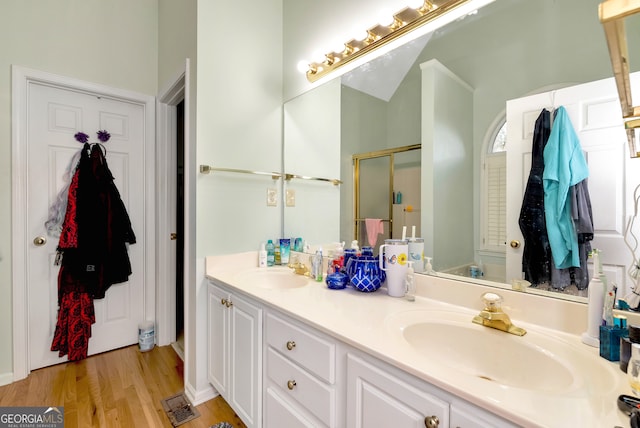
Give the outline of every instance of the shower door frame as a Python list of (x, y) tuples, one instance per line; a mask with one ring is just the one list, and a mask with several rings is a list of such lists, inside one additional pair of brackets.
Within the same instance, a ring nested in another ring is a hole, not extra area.
[(383, 221), (388, 220), (389, 226), (389, 236), (393, 236), (393, 212), (394, 172), (395, 154), (421, 149), (421, 143), (412, 145), (397, 147), (352, 155), (354, 191), (354, 212), (353, 217), (354, 235), (353, 239), (358, 240), (359, 223), (365, 220), (360, 214), (360, 162), (365, 160), (390, 156), (389, 179), (389, 192), (388, 196), (389, 206), (388, 219), (383, 219)]

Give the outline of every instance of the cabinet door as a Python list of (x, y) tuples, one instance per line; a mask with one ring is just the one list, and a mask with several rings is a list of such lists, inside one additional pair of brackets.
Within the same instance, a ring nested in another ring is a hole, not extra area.
[(231, 332), (229, 346), (231, 394), (230, 399), (230, 404), (246, 425), (250, 427), (260, 426), (262, 409), (261, 400), (262, 376), (262, 310), (258, 307), (241, 298), (236, 295), (232, 295), (229, 311)]
[(229, 300), (229, 294), (217, 286), (210, 284), (208, 296), (208, 380), (225, 399), (228, 395), (229, 377), (228, 339), (229, 329), (229, 312), (226, 304)]
[(374, 365), (350, 353), (347, 358), (347, 426), (357, 428), (414, 428), (420, 426), (425, 426), (425, 417), (437, 417), (440, 427), (449, 427), (449, 407), (448, 403), (404, 381), (396, 375), (392, 375), (388, 368), (382, 366), (382, 363)]

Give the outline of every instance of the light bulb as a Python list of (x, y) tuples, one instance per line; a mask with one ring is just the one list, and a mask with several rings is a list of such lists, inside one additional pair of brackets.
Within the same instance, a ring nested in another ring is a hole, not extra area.
[(337, 41), (332, 44), (333, 48), (333, 52), (337, 53), (341, 53), (345, 50), (345, 46), (344, 42), (337, 42)]
[(297, 63), (297, 70), (302, 73), (306, 73), (308, 71), (309, 67), (309, 61), (302, 60)]
[(408, 7), (412, 9), (417, 9), (421, 8), (424, 4), (424, 1), (422, 0), (408, 0), (407, 4), (407, 8)]
[(378, 21), (380, 25), (385, 26), (389, 26), (394, 23), (394, 18), (392, 13), (388, 10), (382, 10), (378, 16)]
[(353, 39), (359, 41), (364, 41), (368, 36), (368, 32), (365, 30), (354, 31)]
[(318, 64), (323, 62), (326, 58), (324, 53), (317, 51), (313, 53), (311, 58), (313, 62), (318, 63)]

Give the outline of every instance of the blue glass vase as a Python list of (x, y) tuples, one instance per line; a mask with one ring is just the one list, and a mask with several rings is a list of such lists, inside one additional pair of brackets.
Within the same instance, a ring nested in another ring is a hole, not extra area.
[(350, 261), (350, 268), (352, 272), (350, 276), (350, 282), (353, 287), (362, 292), (372, 292), (378, 290), (382, 284), (383, 280), (381, 274), (382, 270), (380, 269), (378, 260), (373, 257), (361, 257), (357, 258), (352, 258)]

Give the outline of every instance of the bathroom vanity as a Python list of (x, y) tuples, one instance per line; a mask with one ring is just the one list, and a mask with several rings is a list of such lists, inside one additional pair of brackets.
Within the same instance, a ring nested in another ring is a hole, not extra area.
[(617, 396), (632, 393), (618, 365), (598, 357), (598, 350), (580, 343), (579, 332), (586, 324), (586, 307), (570, 302), (554, 302), (566, 305), (565, 317), (579, 318), (582, 309), (585, 318), (571, 322), (545, 317), (547, 300), (509, 290), (499, 291), (514, 323), (528, 331), (521, 337), (472, 323), (472, 319), (482, 308), (480, 297), (484, 287), (431, 276), (417, 275), (418, 295), (415, 302), (389, 297), (384, 287), (373, 293), (362, 293), (353, 289), (333, 290), (285, 267), (256, 268), (257, 253), (207, 257), (209, 338), (208, 375), (212, 384), (249, 427), (305, 426), (310, 427), (507, 427), (522, 426), (557, 427), (576, 426), (587, 427), (628, 426), (628, 418), (616, 408)]

